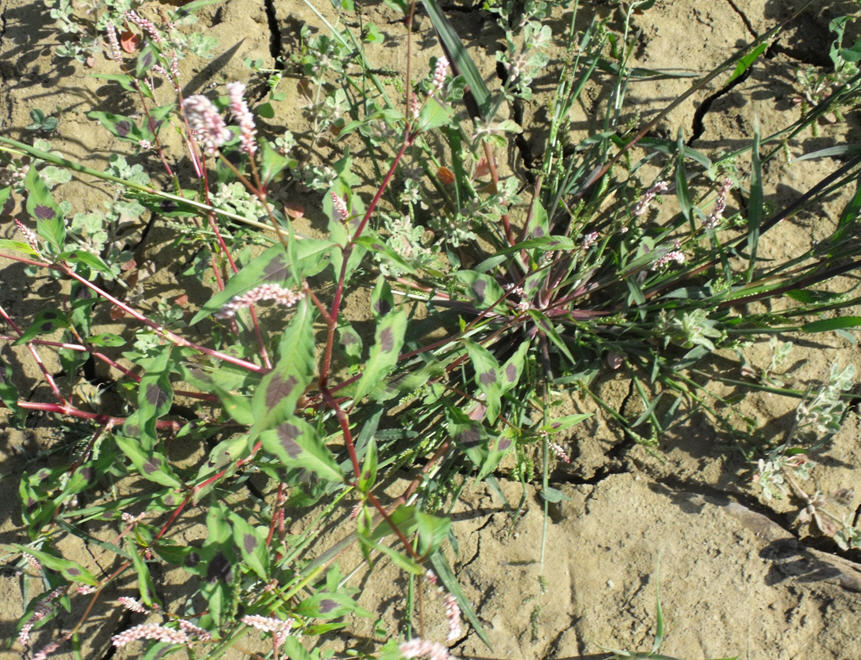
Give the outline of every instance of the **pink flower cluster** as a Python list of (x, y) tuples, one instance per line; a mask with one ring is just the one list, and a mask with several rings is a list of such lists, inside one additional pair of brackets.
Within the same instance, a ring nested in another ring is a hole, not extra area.
[(598, 240), (599, 236), (599, 232), (591, 232), (584, 237), (583, 244), (583, 249), (587, 250)]
[(232, 318), (238, 310), (263, 300), (272, 300), (285, 307), (291, 307), (304, 298), (304, 293), (298, 293), (275, 284), (263, 284), (244, 294), (234, 297), (215, 314), (216, 318), (223, 319)]
[(29, 647), (30, 638), (30, 634), (35, 624), (46, 617), (50, 613), (53, 606), (52, 603), (66, 593), (66, 587), (58, 587), (53, 590), (36, 604), (31, 618), (24, 624), (19, 632), (17, 639), (24, 647)]
[(643, 215), (648, 209), (651, 203), (659, 192), (664, 192), (669, 188), (667, 181), (659, 181), (647, 190), (643, 197), (637, 203), (633, 211), (633, 215), (636, 217)]
[(442, 90), (449, 64), (448, 59), (444, 56), (442, 56), (436, 60), (434, 75), (432, 84), (434, 89), (434, 93), (438, 93)]
[(185, 99), (182, 104), (182, 109), (186, 116), (193, 138), (202, 145), (205, 153), (213, 156), (223, 144), (231, 138), (231, 133), (226, 127), (223, 120), (214, 106), (204, 95), (194, 95)]
[(156, 640), (167, 643), (184, 645), (188, 645), (191, 640), (187, 633), (181, 630), (177, 630), (153, 623), (148, 623), (135, 626), (111, 637), (113, 646), (117, 648), (121, 648), (134, 641), (141, 639), (152, 640)]
[(125, 16), (126, 20), (136, 25), (149, 35), (154, 44), (160, 44), (162, 39), (155, 26), (152, 22), (139, 16), (135, 11), (126, 11)]
[(452, 660), (453, 656), (451, 656), (445, 646), (439, 643), (419, 638), (415, 638), (399, 644), (399, 651), (403, 657), (408, 659), (417, 658), (426, 658), (429, 660)]
[(245, 85), (240, 82), (230, 82), (227, 86), (230, 102), (231, 111), (237, 120), (240, 128), (240, 144), (242, 151), (249, 155), (253, 155), (257, 149), (255, 140), (256, 130), (253, 118), (243, 97), (245, 90)]
[(436, 587), (437, 594), (441, 597), (444, 607), (449, 629), (446, 641), (450, 643), (458, 639), (462, 635), (461, 611), (454, 597), (437, 584), (437, 578), (432, 572), (428, 571), (425, 575), (426, 581), (431, 585)]
[(733, 182), (727, 177), (723, 182), (718, 194), (714, 207), (709, 215), (703, 223), (704, 228), (709, 229), (714, 229), (718, 227), (723, 216), (726, 206), (726, 198)]
[(110, 48), (111, 58), (118, 63), (122, 61), (122, 56), (115, 27), (110, 22), (106, 26), (106, 32)]
[(548, 441), (548, 446), (551, 450), (555, 454), (557, 458), (565, 463), (570, 463), (570, 459), (568, 455), (562, 446), (552, 441)]
[(348, 208), (345, 201), (334, 192), (330, 192), (330, 197), (332, 202), (333, 210), (337, 218), (342, 222), (346, 222), (349, 216)]
[(661, 256), (652, 264), (651, 269), (654, 271), (659, 269), (674, 261), (679, 264), (683, 264), (686, 259), (684, 253), (677, 249), (674, 249)]
[(266, 617), (259, 615), (246, 615), (240, 620), (245, 624), (265, 632), (269, 632), (273, 634), (273, 643), (276, 648), (280, 646), (289, 634), (292, 627), (292, 621), (288, 620), (283, 620), (272, 617)]

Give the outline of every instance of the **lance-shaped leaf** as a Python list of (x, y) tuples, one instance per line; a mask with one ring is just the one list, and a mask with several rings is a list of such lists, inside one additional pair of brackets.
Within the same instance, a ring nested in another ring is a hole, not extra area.
[(155, 594), (155, 587), (147, 564), (140, 554), (140, 549), (136, 548), (128, 538), (126, 544), (128, 554), (132, 560), (133, 566), (137, 575), (137, 581), (142, 603), (147, 607), (153, 607), (153, 598)]
[(268, 580), (268, 555), (265, 543), (266, 535), (266, 528), (254, 528), (241, 516), (231, 512), (230, 519), (233, 530), (233, 538), (235, 545), (239, 548), (245, 563), (263, 580)]
[(251, 406), (255, 421), (251, 431), (251, 439), (255, 439), (260, 432), (273, 427), (293, 414), (296, 404), (313, 378), (314, 370), (313, 310), (307, 300), (302, 300), (297, 306), (296, 312), (280, 340), (279, 347), (279, 360), (271, 372), (263, 377), (252, 398)]
[(62, 251), (65, 240), (65, 228), (58, 205), (55, 203), (47, 186), (42, 179), (35, 167), (30, 167), (24, 181), (24, 186), (28, 193), (25, 206), (28, 214), (36, 221), (38, 234), (44, 238), (57, 253)]
[(382, 382), (395, 366), (403, 344), (407, 323), (407, 316), (404, 310), (395, 309), (378, 321), (375, 337), (375, 343), (372, 347), (363, 373), (357, 385), (354, 397), (357, 402)]
[(20, 410), (17, 403), (18, 397), (18, 392), (12, 380), (12, 369), (5, 361), (2, 355), (0, 358), (0, 401), (17, 415)]
[(170, 488), (180, 488), (182, 483), (173, 472), (166, 458), (162, 453), (152, 450), (145, 452), (142, 448), (138, 440), (117, 434), (114, 439), (118, 447), (129, 459), (142, 476), (146, 479)]
[(172, 349), (171, 345), (165, 345), (158, 355), (147, 366), (145, 375), (141, 378), (138, 391), (138, 404), (137, 419), (141, 433), (154, 440), (156, 436), (156, 423), (157, 419), (168, 413), (172, 404), (173, 393), (170, 381), (170, 360)]
[(493, 423), (499, 414), (504, 375), (500, 369), (498, 363), (491, 353), (483, 347), (467, 340), (465, 345), (475, 372), (475, 383), (485, 395), (486, 416), (489, 423)]
[(42, 564), (43, 567), (60, 572), (65, 578), (71, 581), (83, 583), (92, 586), (98, 586), (98, 582), (92, 573), (77, 562), (55, 556), (47, 552), (27, 546), (15, 544), (14, 547), (24, 553), (31, 555)]
[(286, 254), (281, 244), (271, 247), (255, 258), (230, 279), (224, 289), (213, 296), (191, 320), (191, 325), (196, 323), (218, 311), (233, 298), (263, 284), (271, 283), (294, 288), (302, 279), (318, 273), (328, 265), (332, 246), (332, 241), (312, 239), (296, 240), (295, 252), (292, 247), (294, 268), (290, 266), (291, 256)]
[(61, 309), (49, 307), (41, 310), (30, 325), (13, 344), (17, 346), (25, 343), (37, 336), (41, 334), (47, 334), (59, 328), (69, 328), (69, 321), (67, 316)]
[(266, 430), (261, 435), (263, 449), (277, 457), (285, 466), (303, 468), (313, 472), (326, 481), (339, 482), (343, 480), (338, 464), (313, 427), (301, 419), (294, 417), (283, 422), (273, 429)]
[(502, 367), (501, 372), (501, 391), (503, 394), (511, 390), (518, 382), (523, 372), (525, 357), (531, 343), (528, 340), (521, 343), (517, 350), (506, 362)]
[(504, 310), (500, 302), (504, 297), (504, 291), (497, 281), (492, 277), (486, 274), (467, 270), (457, 271), (456, 278), (464, 285), (466, 295), (470, 298), (477, 308), (482, 310), (494, 307), (500, 312)]

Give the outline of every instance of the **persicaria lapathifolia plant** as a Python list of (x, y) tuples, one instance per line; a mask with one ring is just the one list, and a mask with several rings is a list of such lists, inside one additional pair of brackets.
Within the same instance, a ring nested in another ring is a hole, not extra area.
[[(308, 100), (309, 134), (298, 139), (273, 116), (283, 71), (270, 72), (262, 84), (233, 81), (213, 93), (185, 95), (180, 65), (194, 42), (180, 27), (188, 8), (156, 21), (110, 3), (98, 19), (100, 47), (116, 68), (108, 77), (135, 101), (131, 116), (98, 110), (88, 113), (129, 150), (98, 171), (61, 156), (48, 145), (0, 138), (6, 169), (0, 200), (12, 208), (19, 234), (0, 243), (1, 255), (59, 283), (58, 299), (25, 322), (18, 311), (0, 307), (5, 341), (38, 367), (51, 401), (22, 397), (10, 366), (0, 372), (0, 397), (18, 424), (35, 412), (51, 413), (63, 424), (55, 460), (26, 471), (19, 486), (27, 538), (13, 547), (17, 569), (41, 586), (18, 625), (18, 647), (37, 656), (81, 647), (101, 616), (122, 610), (122, 629), (111, 631), (111, 644), (153, 655), (181, 648), (210, 658), (251, 643), (277, 657), (317, 657), (303, 647), (346, 627), (351, 617), (370, 617), (338, 563), (390, 561), (409, 576), (403, 628), (376, 635), (379, 657), (445, 657), (466, 635), (461, 615), (484, 640), (484, 633), (442, 550), (452, 531), (447, 514), (465, 485), (505, 470), (526, 481), (540, 468), (545, 506), (563, 496), (549, 484), (550, 460), (571, 461), (563, 434), (586, 415), (555, 415), (557, 393), (591, 398), (630, 440), (648, 444), (696, 410), (722, 420), (720, 397), (709, 392), (710, 356), (756, 335), (849, 328), (861, 320), (833, 314), (860, 301), (851, 288), (820, 288), (860, 265), (855, 231), (861, 203), (860, 188), (821, 241), (803, 253), (768, 262), (758, 257), (759, 240), (795, 212), (859, 178), (861, 157), (846, 148), (836, 169), (786, 207), (772, 211), (763, 204), (762, 164), (781, 155), (788, 139), (834, 107), (857, 100), (860, 77), (852, 74), (786, 132), (754, 136), (750, 148), (710, 157), (677, 140), (643, 139), (665, 113), (723, 73), (743, 75), (779, 27), (734, 55), (634, 134), (621, 113), (631, 49), (598, 20), (579, 32), (572, 17), (563, 60), (551, 64), (544, 49), (553, 37), (545, 21), (555, 2), (529, 2), (516, 16), (505, 3), (492, 4), (505, 35), (499, 88), (490, 89), (434, 0), (423, 0), (443, 52), (431, 58), (422, 77), (413, 76), (413, 3), (405, 3), (405, 73), (392, 85), (381, 79), (353, 33), (335, 26), (330, 36), (302, 32), (302, 45), (286, 65)], [(600, 133), (571, 145), (570, 110), (598, 71), (616, 71)], [(153, 295), (144, 261), (162, 261), (165, 249), (184, 274), (215, 290), (204, 302)], [(559, 71), (547, 127), (520, 126), (505, 109), (531, 101), (534, 77), (555, 63)], [(618, 371), (629, 376), (645, 412), (630, 420), (599, 398), (595, 377)], [(112, 189), (104, 211), (78, 210), (63, 194), (72, 174)], [(498, 157), (523, 129), (546, 129), (546, 149), (538, 158), (501, 164)], [(55, 376), (57, 361), (66, 376), (96, 383), (86, 400)], [(444, 641), (428, 637), (425, 613), (434, 613), (448, 625)], [(299, 191), (320, 201), (306, 224), (294, 199)], [(150, 223), (169, 234), (170, 247), (151, 245)], [(324, 541), (332, 525), (349, 526), (337, 542)], [(753, 304), (778, 298), (781, 311), (762, 311)], [(337, 158), (316, 158), (321, 143), (333, 147)], [(51, 630), (62, 608), (75, 618)], [(656, 177), (639, 181), (647, 165)]]

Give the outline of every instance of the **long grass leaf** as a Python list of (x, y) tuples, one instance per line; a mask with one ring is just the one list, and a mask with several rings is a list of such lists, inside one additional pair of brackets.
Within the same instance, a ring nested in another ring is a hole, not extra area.
[(751, 281), (755, 267), (762, 215), (763, 194), (762, 185), (762, 170), (760, 156), (760, 133), (758, 121), (754, 125), (754, 137), (752, 151), (752, 163), (750, 197), (748, 207), (748, 231), (747, 246), (750, 259), (747, 272), (747, 282)]
[(421, 0), (450, 62), (459, 75), (463, 77), (476, 103), (478, 111), (482, 119), (488, 120), (491, 106), (491, 95), (472, 59), (469, 55), (460, 38), (445, 16), (435, 0)]

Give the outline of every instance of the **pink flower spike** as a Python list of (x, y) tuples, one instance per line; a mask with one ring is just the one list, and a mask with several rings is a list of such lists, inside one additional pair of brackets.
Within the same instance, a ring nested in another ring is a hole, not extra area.
[(257, 149), (255, 140), (256, 130), (254, 123), (253, 117), (243, 97), (245, 86), (242, 82), (232, 82), (227, 85), (230, 101), (230, 107), (231, 111), (236, 118), (240, 128), (240, 147), (242, 151), (251, 156), (255, 153)]
[(655, 196), (660, 192), (665, 192), (669, 187), (667, 181), (659, 181), (647, 190), (642, 199), (638, 202), (633, 211), (633, 215), (636, 217), (643, 215), (648, 209)]
[(195, 95), (184, 99), (182, 109), (186, 116), (193, 138), (202, 145), (204, 152), (209, 155), (214, 155), (218, 150), (232, 135), (225, 125), (223, 120), (214, 106), (204, 95)]
[(223, 319), (232, 318), (240, 308), (249, 306), (263, 300), (272, 300), (284, 307), (290, 308), (305, 297), (303, 292), (297, 293), (288, 288), (269, 283), (261, 285), (241, 295), (234, 297), (215, 314), (216, 318)]
[(122, 648), (133, 641), (141, 639), (151, 639), (173, 644), (188, 645), (190, 640), (187, 634), (183, 631), (169, 628), (153, 623), (148, 624), (142, 624), (126, 630), (112, 637), (112, 644), (117, 648)]
[(110, 22), (106, 26), (106, 32), (110, 48), (111, 58), (116, 62), (120, 63), (122, 60), (122, 56), (121, 52), (115, 27)]
[(330, 196), (332, 203), (334, 212), (336, 216), (340, 221), (345, 222), (348, 218), (349, 213), (345, 201), (335, 193), (331, 191)]
[(160, 44), (163, 40), (152, 22), (139, 16), (135, 11), (127, 11), (125, 14), (125, 18), (130, 22), (135, 24), (148, 34), (154, 44)]
[(136, 613), (145, 613), (149, 610), (136, 599), (129, 597), (122, 596), (117, 599), (123, 606), (126, 609)]
[(436, 60), (433, 82), (434, 93), (437, 93), (441, 91), (444, 83), (447, 70), (449, 66), (449, 60), (444, 56), (442, 56)]
[(419, 638), (415, 638), (399, 644), (399, 651), (403, 657), (408, 659), (417, 658), (426, 658), (429, 660), (452, 660), (453, 658), (442, 644)]

